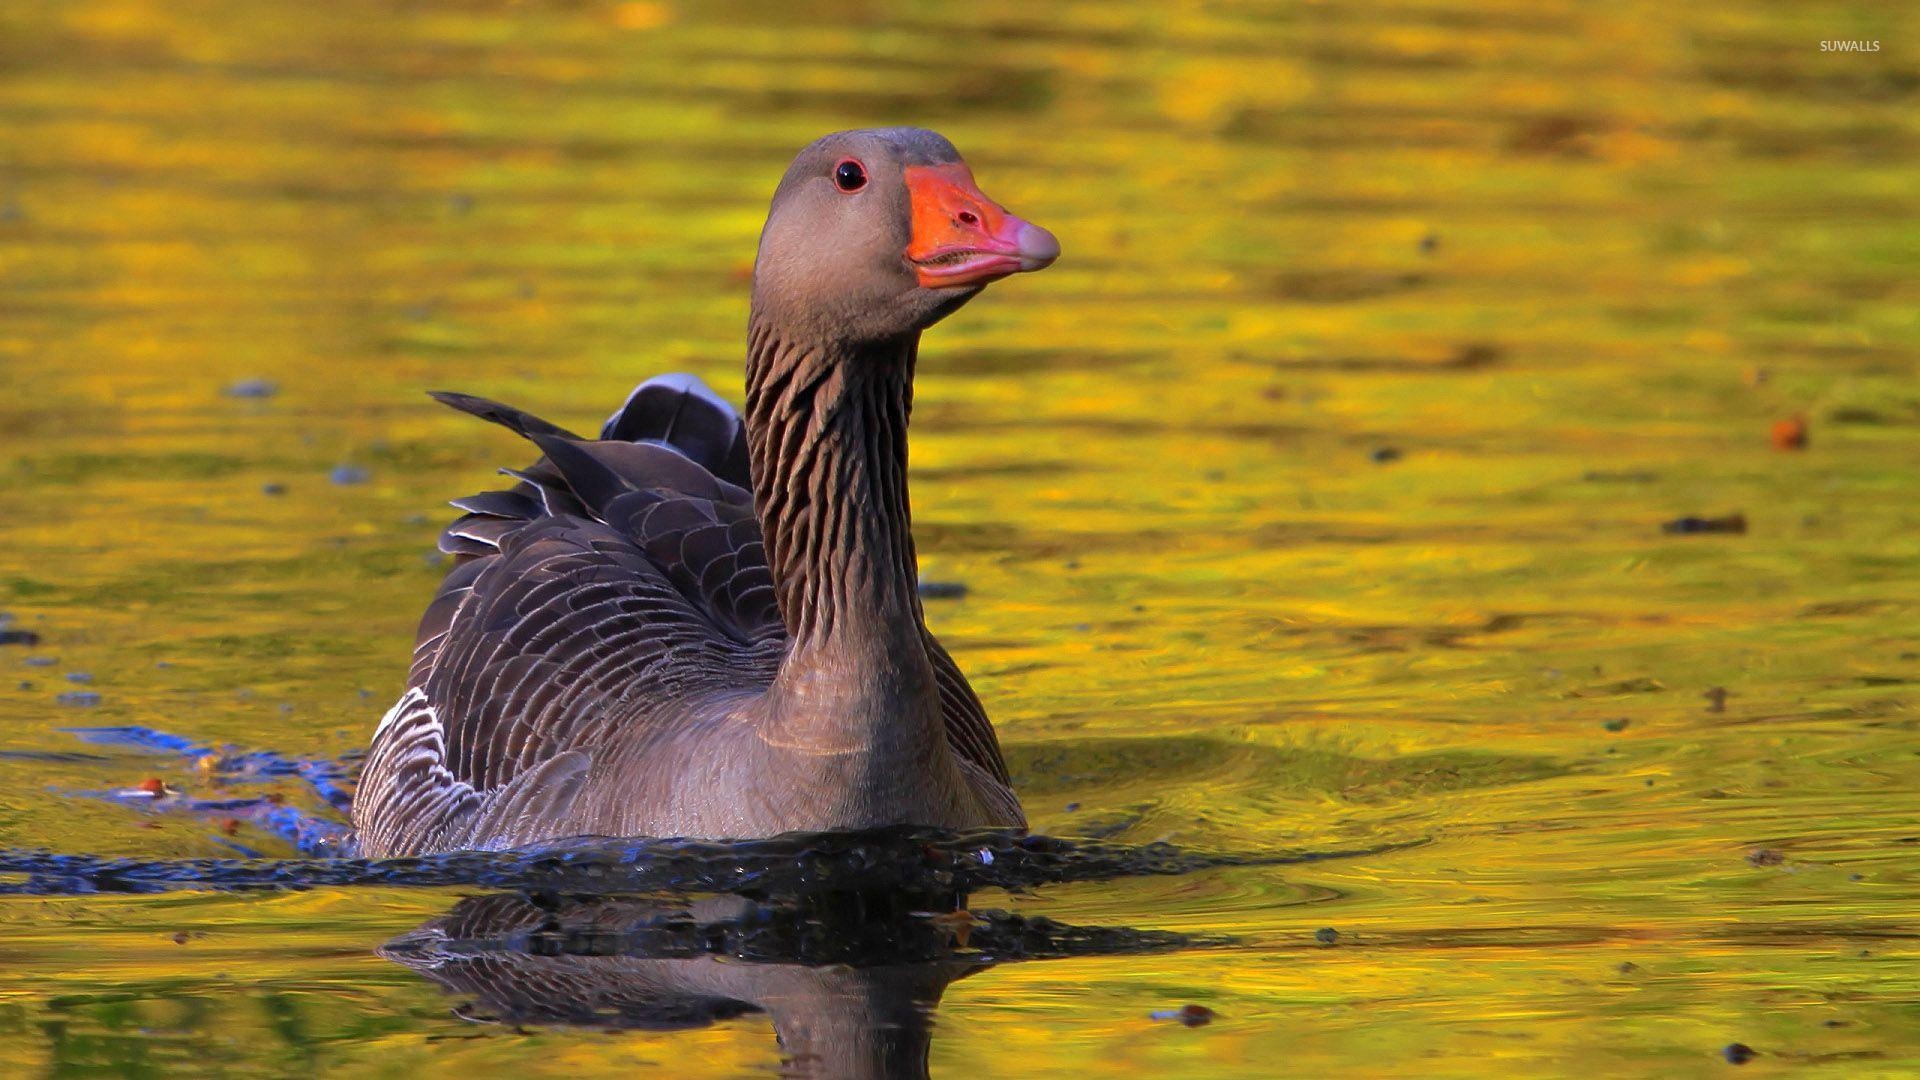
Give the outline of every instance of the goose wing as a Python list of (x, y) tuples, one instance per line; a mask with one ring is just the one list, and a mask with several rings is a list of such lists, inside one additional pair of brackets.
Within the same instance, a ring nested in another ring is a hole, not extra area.
[(538, 444), (545, 454), (509, 490), (485, 492), (455, 502), (465, 513), (444, 532), (440, 546), (457, 559), (422, 619), (407, 690), (376, 731), (353, 807), (362, 850), (375, 856), (484, 845), (494, 836), (512, 836), (514, 821), (562, 821), (587, 772), (588, 752), (636, 714), (723, 694), (764, 689), (776, 673), (784, 639), (749, 492), (725, 477), (744, 479), (744, 437), (731, 410), (689, 397), (682, 382), (644, 385), (607, 426), (635, 432), (635, 412), (659, 417), (686, 445), (657, 438), (639, 442), (587, 440), (509, 406), (462, 395), (435, 395), (449, 405), (507, 426)]

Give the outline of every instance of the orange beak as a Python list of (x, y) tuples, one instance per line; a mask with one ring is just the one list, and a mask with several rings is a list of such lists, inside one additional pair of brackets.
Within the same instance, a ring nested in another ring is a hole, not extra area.
[(915, 267), (919, 283), (924, 289), (981, 285), (1018, 272), (1036, 271), (1050, 265), (1059, 256), (1059, 243), (1050, 232), (1012, 215), (980, 191), (966, 165), (959, 163), (935, 166), (909, 166), (904, 173), (911, 204), (911, 238), (905, 254)]

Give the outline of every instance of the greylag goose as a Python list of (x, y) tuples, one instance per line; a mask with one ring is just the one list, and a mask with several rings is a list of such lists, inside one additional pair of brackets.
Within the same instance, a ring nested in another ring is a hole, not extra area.
[(909, 518), (906, 437), (919, 335), (999, 278), (1048, 266), (1060, 251), (1051, 233), (1011, 215), (981, 192), (952, 144), (929, 130), (895, 128), (830, 134), (800, 152), (776, 189), (754, 263), (744, 419), (695, 377), (671, 374), (642, 383), (591, 440), (510, 407), (462, 394), (435, 394), (441, 402), (517, 431), (544, 455), (512, 487), (454, 501), (464, 512), (440, 541), (456, 561), (422, 619), (407, 688), (376, 729), (351, 810), (361, 854), (376, 857), (512, 847), (583, 835), (727, 839), (892, 825), (1025, 827), (992, 726), (961, 671), (924, 625)]

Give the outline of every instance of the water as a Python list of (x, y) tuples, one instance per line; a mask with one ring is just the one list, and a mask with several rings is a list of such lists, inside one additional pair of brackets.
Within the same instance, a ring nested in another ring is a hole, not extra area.
[[(1915, 395), (1920, 23), (1895, 5), (1310, 4), (452, 4), (13, 0), (0, 19), (0, 604), (39, 644), (0, 647), (0, 847), (156, 863), (295, 854), (258, 826), (79, 796), (159, 780), (191, 797), (323, 802), (291, 775), (221, 785), (186, 759), (75, 739), (65, 727), (138, 724), (304, 760), (353, 752), (400, 685), (444, 506), (526, 452), (511, 437), (428, 402), (427, 388), (476, 391), (583, 428), (650, 373), (691, 369), (738, 399), (748, 264), (767, 195), (793, 149), (827, 129), (904, 120), (941, 128), (967, 153), (986, 191), (1060, 235), (1067, 255), (1049, 272), (1005, 284), (928, 336), (914, 434), (915, 515), (927, 577), (968, 586), (928, 612), (991, 708), (1036, 829), (1129, 850), (1369, 855), (979, 891), (980, 941), (948, 943), (910, 911), (877, 919), (913, 948), (954, 948), (955, 963), (815, 966), (814, 912), (716, 910), (680, 893), (585, 911), (473, 883), (11, 896), (0, 901), (0, 1067), (19, 1075), (772, 1075), (818, 1001), (887, 1063), (925, 1051), (934, 1076), (1673, 1076), (1723, 1072), (1730, 1042), (1758, 1050), (1747, 1072), (1901, 1076), (1920, 1068), (1914, 680), (1920, 679), (1920, 395)], [(652, 1013), (607, 990), (577, 1026), (465, 976), (571, 953), (614, 927), (613, 982), (654, 986)], [(1665, 521), (1739, 513), (1746, 533), (1664, 534)], [(757, 966), (672, 951), (688, 942), (751, 943)], [(1021, 926), (1047, 959), (984, 963)], [(1806, 417), (1806, 449), (1773, 449), (1771, 426)], [(1881, 39), (1880, 54), (1821, 54), (1832, 38)], [(1200, 1028), (1151, 1017), (1191, 1003), (1217, 1014)]]

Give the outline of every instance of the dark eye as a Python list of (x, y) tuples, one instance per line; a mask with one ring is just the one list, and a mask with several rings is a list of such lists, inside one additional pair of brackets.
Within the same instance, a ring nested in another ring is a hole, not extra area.
[(866, 185), (868, 178), (865, 169), (858, 161), (851, 159), (844, 159), (836, 165), (832, 174), (835, 185), (841, 192), (850, 193), (859, 191)]

